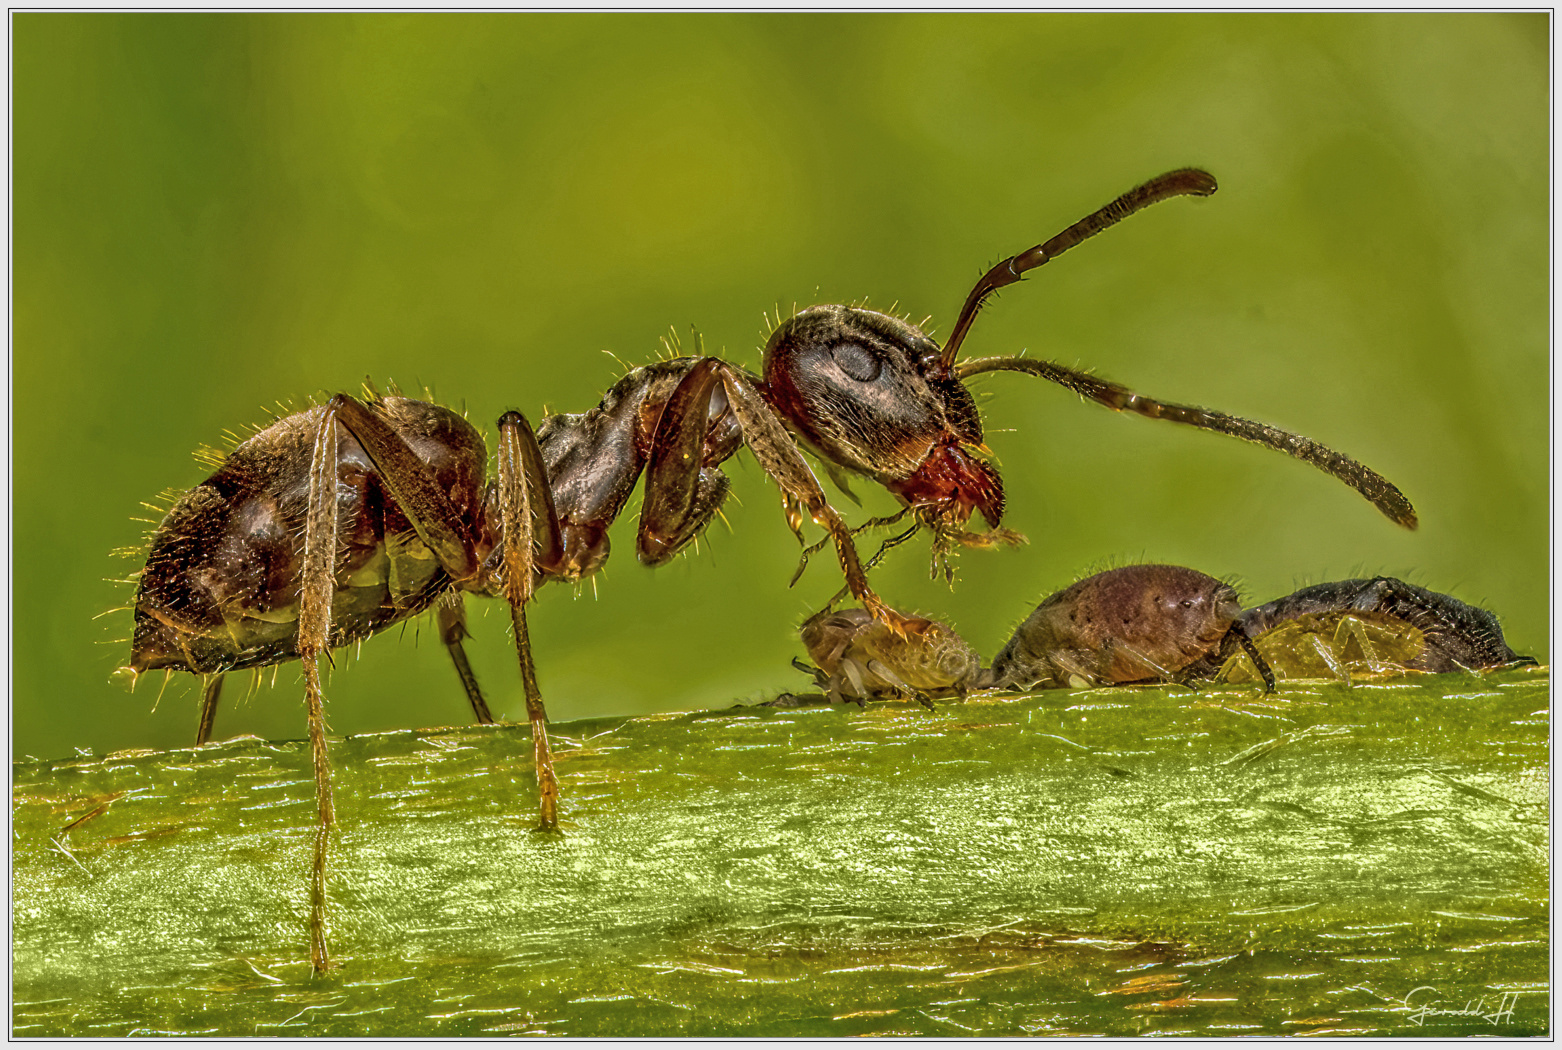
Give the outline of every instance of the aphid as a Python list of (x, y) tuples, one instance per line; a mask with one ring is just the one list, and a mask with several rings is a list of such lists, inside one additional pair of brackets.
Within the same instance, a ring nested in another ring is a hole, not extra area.
[(798, 667), (813, 674), (832, 702), (852, 701), (862, 706), (867, 699), (911, 697), (931, 709), (932, 697), (966, 693), (981, 672), (979, 655), (951, 628), (942, 622), (907, 617), (908, 632), (897, 632), (859, 607), (835, 611), (827, 608), (806, 621), (801, 628), (801, 639), (819, 668)]
[[(1349, 682), (1353, 675), (1390, 673), (1408, 670), (1446, 672), (1535, 663), (1534, 659), (1517, 654), (1507, 645), (1495, 614), (1443, 594), (1387, 577), (1322, 583), (1246, 611), (1239, 621), (1276, 672), (1283, 678), (1337, 677)], [(1227, 680), (1241, 680), (1246, 669), (1230, 665), (1222, 671)]]
[(1177, 566), (1150, 564), (1123, 567), (1093, 575), (1045, 599), (1019, 627), (978, 683), (981, 688), (1018, 689), (1098, 686), (1150, 682), (1186, 682), (1209, 674), (1241, 647), (1273, 693), (1274, 678), (1239, 622), (1241, 611), (1236, 592), (1229, 585), (1194, 570)]

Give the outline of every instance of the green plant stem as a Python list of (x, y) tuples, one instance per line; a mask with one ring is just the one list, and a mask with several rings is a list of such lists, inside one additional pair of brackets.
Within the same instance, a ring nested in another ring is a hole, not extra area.
[[(1341, 686), (1293, 682), (1276, 698), (1250, 688), (1099, 690), (939, 705), (785, 710), (762, 708), (554, 725), (562, 835), (538, 835), (529, 730), (512, 725), (409, 731), (331, 741), (339, 825), (331, 844), (329, 935), (339, 972), (310, 976), (305, 923), (314, 797), (306, 746), (244, 738), (197, 749), (13, 766), (13, 1027), (16, 1035), (245, 1034), (475, 1035), (535, 1031), (569, 1035), (1130, 1034), (1155, 1031), (1543, 1034), (1546, 1023), (1549, 816), (1547, 670), (1543, 669)], [(1518, 996), (1508, 1017), (1415, 1013), (1417, 986), (1462, 1001)]]

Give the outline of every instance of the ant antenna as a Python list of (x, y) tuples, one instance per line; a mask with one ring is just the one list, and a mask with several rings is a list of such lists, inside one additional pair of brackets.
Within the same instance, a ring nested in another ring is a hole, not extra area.
[(1216, 191), (1217, 185), (1213, 176), (1202, 170), (1189, 168), (1166, 173), (1137, 187), (1043, 243), (997, 264), (983, 276), (969, 294), (940, 357), (940, 364), (946, 368), (953, 366), (964, 338), (976, 314), (994, 292), (1021, 279), (1024, 272), (1039, 267), (1073, 247), (1143, 208), (1171, 197), (1183, 195), (1208, 196)]

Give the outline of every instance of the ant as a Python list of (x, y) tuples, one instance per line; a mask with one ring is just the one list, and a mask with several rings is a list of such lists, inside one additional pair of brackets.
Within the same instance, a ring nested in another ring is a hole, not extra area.
[[(1232, 435), (1299, 457), (1351, 485), (1400, 525), (1415, 527), (1415, 512), (1401, 492), (1372, 470), (1305, 437), (1221, 413), (1157, 401), (1064, 366), (1019, 357), (956, 361), (976, 313), (991, 294), (1143, 207), (1172, 197), (1215, 193), (1213, 176), (1186, 168), (1152, 179), (1045, 242), (994, 266), (972, 289), (944, 347), (900, 318), (852, 306), (811, 306), (778, 325), (765, 346), (762, 377), (714, 357), (681, 357), (631, 370), (586, 413), (547, 416), (535, 430), (518, 410), (500, 416), (494, 480), (487, 481), (488, 450), (478, 430), (450, 409), (398, 394), (334, 395), (324, 404), (277, 420), (233, 449), (211, 478), (182, 495), (155, 530), (138, 584), (130, 669), (183, 671), (206, 676), (199, 739), (209, 736), (224, 672), (301, 661), (318, 807), (309, 920), (312, 965), (327, 969), (324, 886), (327, 836), (334, 822), (319, 664), (331, 652), (431, 609), (479, 722), (493, 721), (462, 649), (465, 593), (504, 598), (509, 607), (534, 748), (542, 830), (557, 830), (557, 788), (526, 621), (526, 604), (550, 580), (581, 581), (609, 557), (608, 531), (643, 474), (646, 478), (636, 551), (646, 565), (662, 564), (690, 543), (718, 512), (729, 485), (719, 466), (745, 443), (780, 489), (788, 525), (800, 537), (804, 517), (824, 528), (835, 547), (849, 590), (871, 617), (906, 635), (919, 625), (892, 610), (872, 591), (847, 526), (825, 496), (798, 447), (816, 454), (832, 477), (854, 472), (884, 485), (934, 536), (935, 554), (951, 545), (988, 546), (1002, 537), (1003, 485), (984, 445), (980, 416), (963, 379), (1005, 369), (1043, 376), (1103, 405)], [(963, 526), (979, 510), (993, 531), (971, 534)]]
[[(1397, 670), (1443, 673), (1537, 664), (1533, 658), (1519, 655), (1507, 645), (1497, 617), (1489, 611), (1389, 576), (1317, 584), (1244, 612), (1239, 619), (1244, 629), (1284, 677), (1315, 677), (1327, 672), (1350, 684), (1352, 667), (1374, 674)], [(1228, 678), (1233, 667), (1221, 670)]]

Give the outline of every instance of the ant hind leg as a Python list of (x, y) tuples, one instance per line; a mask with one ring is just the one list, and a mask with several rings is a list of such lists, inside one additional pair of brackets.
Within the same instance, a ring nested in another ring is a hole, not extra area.
[(202, 703), (197, 732), (196, 745), (200, 746), (209, 742), (213, 732), (217, 708), (223, 686), (225, 675), (221, 672), (203, 676)]

